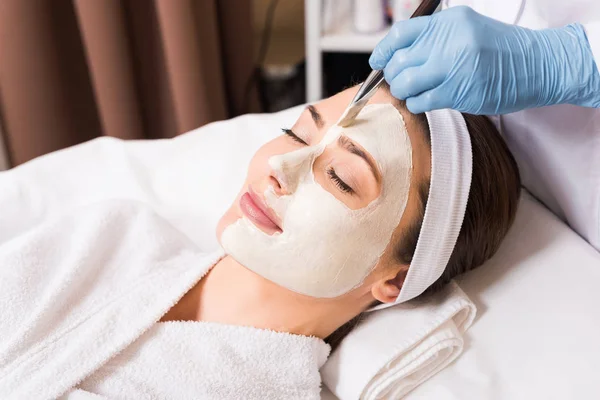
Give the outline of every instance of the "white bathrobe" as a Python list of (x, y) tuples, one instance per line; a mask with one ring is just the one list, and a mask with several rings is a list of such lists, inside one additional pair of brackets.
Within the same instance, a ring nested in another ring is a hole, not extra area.
[(94, 399), (98, 398), (145, 399), (155, 398), (258, 399), (319, 399), (320, 387), (319, 369), (328, 357), (329, 346), (319, 339), (249, 328), (195, 322), (156, 323), (223, 255), (222, 251), (204, 254), (186, 237), (141, 202), (128, 201), (108, 201), (80, 208), (55, 218), (0, 244), (0, 399)]

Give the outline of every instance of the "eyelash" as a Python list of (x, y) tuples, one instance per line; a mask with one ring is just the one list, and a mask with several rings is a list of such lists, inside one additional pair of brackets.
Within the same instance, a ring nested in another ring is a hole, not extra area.
[(299, 137), (290, 129), (282, 128), (282, 130), (284, 133), (285, 134), (292, 138), (293, 140), (303, 145), (308, 145), (306, 142)]
[[(327, 173), (330, 178), (339, 189), (346, 193), (350, 193), (351, 195), (355, 191), (348, 185), (338, 176), (333, 168), (328, 168)], [(283, 133), (290, 137), (295, 141), (304, 145), (309, 145), (299, 137), (290, 129), (282, 128)]]
[(327, 171), (327, 173), (331, 179), (336, 185), (341, 190), (346, 193), (350, 193), (350, 194), (354, 193), (353, 189), (348, 185), (336, 174), (334, 169), (330, 167)]

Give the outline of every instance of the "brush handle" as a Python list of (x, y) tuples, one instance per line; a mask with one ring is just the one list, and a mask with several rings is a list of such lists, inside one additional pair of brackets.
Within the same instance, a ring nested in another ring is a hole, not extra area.
[[(384, 81), (384, 75), (383, 70), (374, 70), (360, 87), (349, 106), (344, 117), (339, 123), (341, 126), (345, 126), (351, 123), (352, 121)], [(441, 0), (423, 0), (414, 12), (410, 18), (421, 16), (431, 15), (439, 5)]]
[(425, 16), (433, 14), (433, 13), (439, 5), (441, 0), (423, 0), (421, 3), (413, 13), (410, 18), (418, 17), (421, 16)]

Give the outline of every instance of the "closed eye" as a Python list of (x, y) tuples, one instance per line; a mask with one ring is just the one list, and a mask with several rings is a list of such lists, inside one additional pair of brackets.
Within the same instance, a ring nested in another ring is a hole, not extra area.
[(354, 194), (354, 190), (348, 185), (338, 176), (333, 168), (328, 168), (327, 173), (330, 178), (339, 189), (346, 193)]
[(295, 141), (302, 144), (303, 145), (307, 146), (308, 144), (298, 136), (290, 129), (282, 128), (282, 131), (287, 135), (293, 139)]

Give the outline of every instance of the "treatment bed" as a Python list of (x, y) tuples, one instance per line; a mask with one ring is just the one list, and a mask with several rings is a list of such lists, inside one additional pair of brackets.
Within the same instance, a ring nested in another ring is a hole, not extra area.
[[(477, 306), (478, 314), (472, 326), (465, 334), (465, 349), (458, 359), (408, 395), (407, 399), (585, 399), (600, 398), (600, 339), (600, 254), (524, 190), (515, 223), (497, 254), (483, 266), (459, 278), (458, 284)], [(297, 107), (275, 114), (250, 115), (211, 124), (170, 140), (144, 141), (124, 141), (105, 137), (41, 157), (15, 169), (0, 173), (0, 243), (48, 218), (77, 206), (107, 199), (121, 198), (138, 200), (148, 204), (194, 241), (210, 247), (217, 245), (214, 233), (216, 224), (241, 185), (250, 158), (261, 144), (280, 133), (280, 128), (291, 126), (303, 108)], [(336, 399), (328, 388), (323, 389), (323, 399)]]

